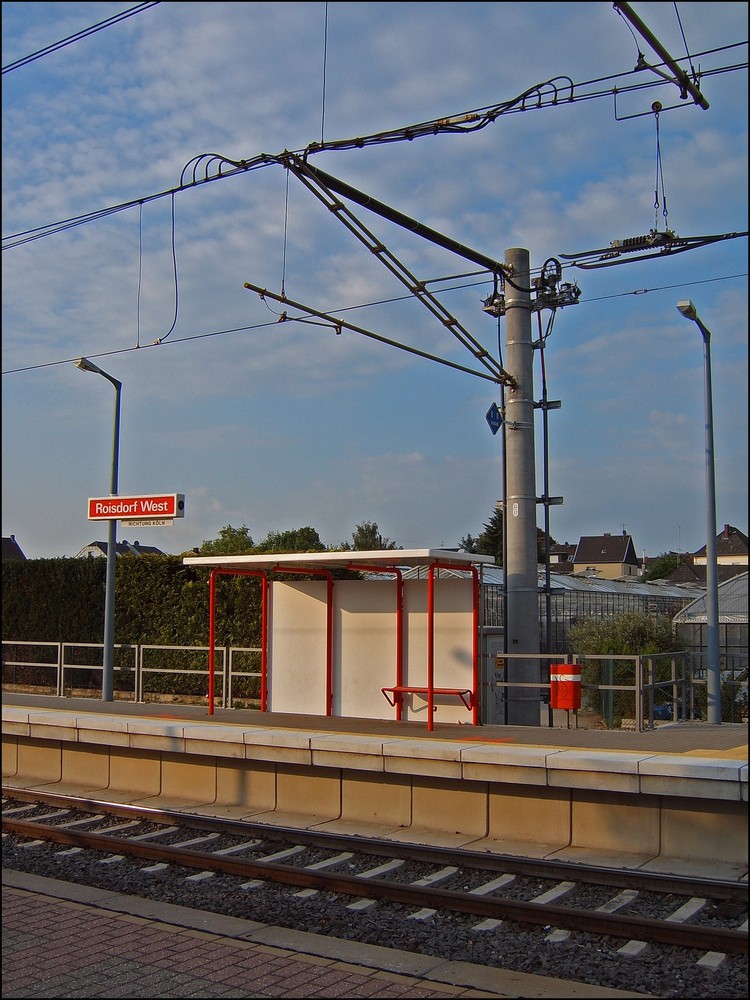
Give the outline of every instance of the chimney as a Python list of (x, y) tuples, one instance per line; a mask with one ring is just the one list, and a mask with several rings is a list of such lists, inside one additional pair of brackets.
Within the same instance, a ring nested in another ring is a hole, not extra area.
[(729, 536), (729, 531), (730, 527), (729, 524), (724, 524), (723, 533), (723, 538), (728, 540)]

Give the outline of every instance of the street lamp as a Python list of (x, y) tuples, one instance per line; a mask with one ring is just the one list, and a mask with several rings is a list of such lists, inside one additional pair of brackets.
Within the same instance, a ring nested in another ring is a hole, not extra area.
[(717, 557), (716, 546), (716, 509), (714, 443), (710, 341), (711, 333), (701, 321), (692, 302), (687, 299), (677, 303), (676, 308), (685, 318), (695, 322), (701, 332), (704, 348), (705, 449), (707, 507), (706, 578), (707, 653), (707, 722), (714, 724), (721, 724), (721, 690)]
[[(116, 565), (117, 519), (109, 519), (106, 567), (102, 693), (102, 701), (113, 701), (114, 657), (115, 570)], [(118, 492), (119, 440), (120, 432), (120, 407), (122, 383), (85, 358), (80, 358), (75, 365), (82, 370), (101, 375), (114, 385), (115, 393), (114, 429), (110, 495), (115, 496)]]

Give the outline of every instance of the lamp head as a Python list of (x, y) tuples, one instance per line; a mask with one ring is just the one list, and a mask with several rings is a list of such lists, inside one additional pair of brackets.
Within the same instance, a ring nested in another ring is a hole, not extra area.
[(78, 359), (75, 363), (78, 368), (82, 370), (94, 373), (103, 374), (103, 372), (99, 368), (86, 358), (83, 357)]
[(87, 358), (83, 357), (78, 359), (75, 363), (78, 368), (85, 371), (101, 375), (114, 385), (119, 394), (122, 384), (121, 382), (97, 366)]
[(697, 320), (697, 312), (691, 300), (681, 300), (676, 305), (677, 310), (686, 318), (692, 320)]

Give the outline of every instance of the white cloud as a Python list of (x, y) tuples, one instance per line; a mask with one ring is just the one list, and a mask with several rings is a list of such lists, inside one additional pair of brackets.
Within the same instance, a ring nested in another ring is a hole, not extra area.
[[(376, 520), (384, 534), (403, 545), (454, 544), (489, 520), (499, 489), (499, 444), (484, 420), (497, 386), (356, 334), (308, 324), (275, 322), (283, 307), (243, 288), (248, 281), (393, 340), (476, 369), (473, 357), (301, 183), (275, 164), (180, 191), (174, 196), (178, 315), (171, 333), (175, 302), (170, 197), (186, 164), (205, 153), (248, 159), (302, 148), (314, 140), (352, 138), (505, 102), (539, 82), (567, 74), (577, 87), (618, 72), (629, 85), (650, 77), (630, 74), (638, 51), (624, 21), (606, 4), (330, 4), (323, 107), (324, 4), (162, 4), (4, 77), (3, 228), (7, 235), (141, 198), (143, 206), (4, 252), (3, 525), (30, 555), (71, 555), (91, 538), (82, 502), (107, 486), (112, 414), (112, 388), (64, 363), (85, 354), (123, 381), (122, 476), (123, 488), (186, 491), (189, 514), (153, 543), (177, 552), (199, 544), (226, 524), (248, 524), (254, 536), (311, 523), (331, 544), (346, 539), (359, 521)], [(650, 552), (671, 548), (676, 522), (695, 549), (705, 541), (701, 470), (702, 359), (700, 337), (673, 308), (677, 299), (692, 297), (712, 331), (720, 518), (747, 529), (747, 343), (746, 240), (734, 240), (671, 257), (602, 270), (565, 269), (565, 278), (581, 285), (581, 304), (558, 313), (545, 355), (550, 394), (564, 405), (550, 415), (551, 491), (567, 498), (552, 514), (552, 533), (568, 538), (625, 524)], [(647, 107), (666, 87), (612, 96), (504, 115), (481, 131), (318, 154), (312, 162), (376, 199), (501, 262), (508, 247), (528, 247), (534, 269), (552, 256), (600, 247), (647, 231), (654, 222), (655, 122)], [(746, 93), (735, 73), (711, 75), (709, 70), (740, 57), (733, 51), (700, 59), (709, 111), (684, 105), (659, 116), (669, 224), (680, 236), (741, 231), (747, 227)], [(113, 13), (113, 4), (4, 4), (4, 64)], [(478, 271), (477, 266), (348, 201), (347, 207), (419, 281)], [(747, 38), (746, 4), (682, 5), (682, 28), (693, 53)], [(428, 286), (474, 337), (494, 352), (498, 325), (480, 309), (492, 283), (486, 274)], [(669, 50), (684, 51), (672, 4), (646, 3), (638, 11)], [(196, 181), (217, 164), (195, 160)]]

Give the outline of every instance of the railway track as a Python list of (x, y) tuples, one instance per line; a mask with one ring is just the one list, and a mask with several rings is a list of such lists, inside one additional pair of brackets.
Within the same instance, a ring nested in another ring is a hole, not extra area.
[(46, 852), (52, 869), (61, 871), (74, 864), (77, 879), (95, 878), (117, 865), (129, 865), (128, 892), (154, 897), (161, 889), (172, 899), (178, 882), (201, 890), (201, 901), (213, 894), (223, 912), (254, 916), (253, 897), (278, 893), (274, 912), (298, 926), (305, 924), (305, 906), (314, 907), (312, 920), (324, 934), (344, 925), (349, 936), (372, 934), (371, 924), (457, 928), (472, 940), (519, 932), (549, 943), (597, 951), (619, 961), (654, 955), (654, 947), (679, 954), (698, 969), (716, 968), (747, 955), (747, 883), (715, 881), (438, 848), (217, 819), (176, 812), (13, 789), (3, 790), (4, 864), (13, 867), (37, 852)]

